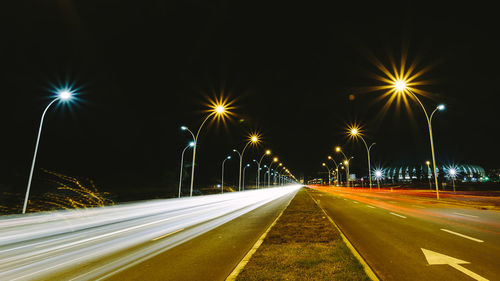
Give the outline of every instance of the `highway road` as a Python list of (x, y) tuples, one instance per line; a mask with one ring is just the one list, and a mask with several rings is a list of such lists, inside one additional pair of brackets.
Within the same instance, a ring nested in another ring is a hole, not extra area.
[(0, 280), (201, 280), (224, 280), (243, 257), (294, 196), (300, 186), (283, 187), (186, 198), (147, 201), (108, 207), (13, 216), (0, 217)]
[(372, 192), (351, 191), (332, 187), (321, 187), (316, 189), (309, 189), (310, 194), (334, 221), (381, 280), (500, 280), (500, 212), (431, 202), (427, 199), (414, 199), (391, 196), (390, 191)]

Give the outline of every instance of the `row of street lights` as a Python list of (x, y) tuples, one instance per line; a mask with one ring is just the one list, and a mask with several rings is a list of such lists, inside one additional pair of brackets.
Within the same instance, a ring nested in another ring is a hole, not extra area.
[[(445, 106), (441, 104), (437, 106), (429, 115), (425, 107), (416, 95), (408, 85), (406, 81), (402, 79), (394, 79), (392, 86), (392, 92), (398, 95), (403, 95), (408, 94), (418, 102), (424, 112), (428, 126), (433, 168), (435, 185), (436, 197), (439, 201), (439, 194), (435, 154), (431, 122), (434, 115), (437, 111), (441, 111), (445, 109)], [(355, 139), (360, 138), (364, 144), (367, 152), (368, 172), (370, 190), (372, 187), (371, 165), (370, 154), (370, 150), (376, 143), (372, 143), (369, 147), (363, 137), (359, 127), (355, 126), (350, 126), (348, 133), (350, 137)], [(338, 145), (335, 149), (336, 152), (340, 152), (344, 157), (344, 161), (347, 173), (347, 185), (350, 186), (349, 161), (348, 157), (344, 153)], [(338, 166), (334, 160), (329, 156), (328, 160), (333, 160), (336, 166), (337, 178), (337, 185), (338, 183)], [(330, 181), (330, 170), (326, 164), (322, 163), (329, 171), (329, 183)], [(381, 175), (376, 176), (378, 186)], [(427, 163), (428, 168), (430, 164), (428, 160)], [(454, 179), (456, 173), (451, 177)]]

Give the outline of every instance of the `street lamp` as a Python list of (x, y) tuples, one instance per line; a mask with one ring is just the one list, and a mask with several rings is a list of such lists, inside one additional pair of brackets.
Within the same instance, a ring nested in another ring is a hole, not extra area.
[(327, 158), (329, 159), (327, 160), (332, 160), (335, 166), (336, 178), (336, 183), (337, 187), (339, 185), (338, 170), (338, 166), (339, 166), (335, 160), (334, 160), (332, 156), (329, 155)]
[(372, 143), (368, 148), (368, 146), (366, 142), (362, 136), (362, 134), (360, 130), (361, 129), (354, 125), (353, 127), (352, 125), (349, 131), (350, 136), (356, 139), (358, 137), (362, 140), (364, 144), (367, 151), (368, 168), (369, 174), (369, 179), (370, 191), (372, 187), (371, 169), (370, 152), (370, 151), (374, 144), (376, 143)]
[(328, 185), (332, 184), (331, 183), (331, 171), (327, 165), (325, 164), (327, 163), (322, 163), (322, 166), (326, 168), (328, 172)]
[(405, 80), (399, 79), (394, 82), (394, 93), (398, 95), (403, 95), (409, 93), (420, 105), (424, 112), (427, 121), (429, 132), (430, 144), (431, 148), (432, 160), (434, 174), (436, 190), (436, 197), (439, 201), (438, 178), (437, 180), (436, 165), (434, 147), (433, 141), (432, 128), (431, 122), (433, 116), (436, 111), (441, 111), (445, 109), (445, 106), (441, 104), (436, 107), (429, 116), (424, 106), (415, 93), (411, 89), (407, 84), (408, 84)]
[(268, 169), (269, 173), (268, 178), (268, 188), (270, 187), (270, 183), (271, 173), (270, 174), (271, 167), (273, 163), (277, 163), (279, 159), (277, 158), (279, 157), (274, 157), (271, 163), (269, 164)]
[(221, 194), (223, 194), (224, 182), (224, 167), (225, 161), (231, 159), (231, 156), (228, 156), (223, 160), (222, 165), (222, 170), (221, 185)]
[(46, 107), (42, 114), (40, 123), (37, 137), (35, 147), (32, 163), (30, 170), (25, 197), (22, 213), (25, 214), (26, 212), (31, 184), (34, 170), (36, 159), (40, 138), (44, 119), (46, 113), (50, 106), (57, 101), (62, 102), (66, 102), (70, 101), (73, 97), (75, 93), (71, 88), (64, 88), (62, 89), (56, 90), (56, 94), (54, 98)]
[(455, 178), (457, 174), (457, 172), (455, 168), (449, 168), (448, 171), (449, 175), (452, 179), (453, 187), (453, 191), (456, 192), (455, 187)]
[[(379, 180), (383, 177), (383, 174), (381, 170), (377, 169), (376, 171), (375, 169), (375, 175), (377, 182), (378, 188), (380, 191), (380, 184)], [(391, 186), (391, 190), (392, 192), (392, 188)]]
[(245, 171), (247, 167), (250, 167), (250, 164), (247, 164), (243, 169), (242, 187), (243, 191), (245, 187)]
[(257, 163), (257, 189), (259, 188), (260, 182), (260, 166), (263, 159), (266, 155), (270, 155), (271, 154), (271, 150), (266, 150), (264, 154), (261, 157), (259, 161), (253, 160), (253, 161)]
[(191, 174), (190, 193), (190, 197), (192, 197), (194, 180), (195, 163), (197, 146), (198, 142), (198, 137), (201, 130), (203, 126), (210, 117), (214, 117), (214, 119), (223, 119), (232, 113), (228, 111), (230, 103), (221, 99), (222, 100), (215, 100), (215, 102), (211, 102), (211, 106), (208, 111), (209, 113), (202, 122), (196, 134), (196, 136), (190, 129), (185, 126), (181, 126), (181, 130), (187, 131), (192, 135), (194, 144), (193, 151), (192, 169)]
[(335, 151), (338, 152), (339, 152), (344, 156), (345, 160), (344, 162), (346, 167), (347, 176), (346, 180), (347, 182), (347, 186), (350, 187), (350, 179), (349, 166), (349, 162), (348, 158), (344, 153), (340, 147), (341, 146), (337, 146), (336, 148), (335, 146)]
[(432, 175), (431, 171), (430, 170), (430, 161), (426, 161), (427, 169), (428, 173), (427, 173), (428, 175), (427, 176), (429, 184), (430, 189), (432, 189), (432, 185), (430, 179)]
[(179, 199), (181, 197), (181, 193), (182, 177), (183, 164), (184, 154), (186, 150), (190, 147), (194, 147), (194, 142), (190, 142), (183, 150), (181, 156), (180, 170), (179, 185), (178, 195)]
[(240, 159), (239, 172), (239, 186), (238, 190), (241, 191), (242, 175), (242, 162), (244, 154), (245, 151), (249, 144), (258, 144), (260, 140), (259, 138), (260, 138), (259, 134), (255, 133), (249, 135), (248, 140), (241, 153), (235, 149), (232, 150), (238, 154)]

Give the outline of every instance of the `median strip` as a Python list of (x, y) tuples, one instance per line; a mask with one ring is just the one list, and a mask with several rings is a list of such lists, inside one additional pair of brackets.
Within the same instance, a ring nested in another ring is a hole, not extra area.
[(236, 280), (330, 280), (370, 280), (363, 269), (363, 267), (353, 255), (343, 241), (339, 232), (333, 227), (328, 218), (307, 193), (306, 189), (301, 189), (297, 194), (276, 224), (269, 232), (261, 245), (237, 277)]

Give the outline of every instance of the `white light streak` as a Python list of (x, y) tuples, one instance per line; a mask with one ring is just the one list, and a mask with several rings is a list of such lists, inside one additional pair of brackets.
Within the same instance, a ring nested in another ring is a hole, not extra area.
[[(65, 279), (78, 280), (96, 279), (111, 275), (200, 235), (225, 223), (276, 199), (294, 194), (301, 186), (291, 186), (195, 197), (146, 201), (99, 208), (7, 216), (0, 218), (0, 280), (26, 280), (39, 279), (65, 272)], [(92, 261), (104, 259), (119, 252), (123, 253), (104, 265)]]

